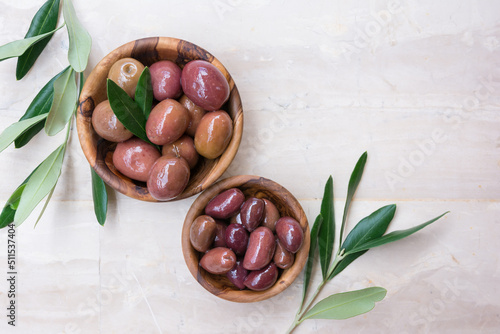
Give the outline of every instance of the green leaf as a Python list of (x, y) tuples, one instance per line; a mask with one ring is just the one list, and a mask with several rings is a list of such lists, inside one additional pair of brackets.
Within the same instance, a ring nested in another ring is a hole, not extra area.
[(309, 253), (304, 272), (303, 292), (302, 297), (302, 303), (304, 302), (307, 292), (310, 281), (310, 279), (314, 262), (319, 231), (323, 222), (323, 219), (320, 213), (316, 219), (313, 225), (311, 230), (310, 241), (310, 248)]
[(396, 205), (389, 205), (381, 208), (361, 220), (351, 231), (346, 238), (340, 249), (343, 250), (346, 257), (341, 260), (328, 278), (329, 281), (338, 274), (357, 258), (365, 253), (367, 251), (352, 252), (353, 249), (362, 244), (374, 239), (381, 237), (386, 231), (395, 214)]
[(352, 173), (349, 182), (348, 187), (348, 191), (346, 199), (340, 233), (339, 238), (339, 243), (342, 243), (343, 235), (346, 223), (348, 212), (353, 198), (357, 188), (359, 184), (363, 173), (367, 158), (367, 152), (364, 152), (358, 160)]
[(324, 280), (327, 275), (329, 268), (333, 251), (335, 236), (335, 227), (333, 195), (333, 180), (330, 175), (325, 186), (323, 199), (322, 201), (320, 210), (323, 221), (319, 230), (318, 241), (320, 261), (323, 277)]
[(120, 122), (130, 131), (136, 136), (149, 143), (151, 143), (147, 137), (145, 128), (147, 120), (141, 109), (133, 99), (129, 97), (127, 93), (113, 81), (107, 78), (107, 94), (110, 105), (114, 113)]
[(106, 218), (107, 212), (107, 208), (108, 200), (106, 187), (104, 182), (95, 171), (92, 167), (91, 169), (92, 183), (92, 190), (94, 206), (94, 211), (97, 219), (100, 225), (104, 226)]
[(385, 297), (387, 292), (386, 289), (379, 287), (371, 287), (365, 289), (335, 294), (328, 297), (322, 300), (315, 305), (304, 315), (304, 319), (336, 319), (338, 320), (350, 318), (368, 312), (374, 308), (376, 302), (380, 301)]
[(449, 212), (445, 212), (445, 213), (424, 223), (405, 230), (400, 230), (394, 231), (374, 240), (368, 241), (353, 248), (349, 253), (354, 253), (366, 250), (386, 244), (392, 242), (397, 241), (406, 237), (422, 229), (427, 226), (436, 221)]
[(63, 27), (62, 26), (52, 31), (36, 36), (11, 42), (0, 47), (0, 61), (15, 57), (18, 57), (22, 55), (33, 45), (39, 42), (45, 38), (52, 35), (55, 32)]
[(135, 93), (135, 101), (141, 109), (146, 119), (148, 118), (151, 111), (153, 100), (153, 91), (150, 72), (148, 67), (145, 67), (139, 78)]
[[(27, 38), (50, 32), (56, 28), (59, 14), (59, 0), (47, 0), (38, 11), (33, 18), (25, 38)], [(52, 36), (52, 34), (32, 46), (23, 54), (18, 59), (16, 73), (17, 81), (23, 78), (31, 68), (50, 40)]]
[(14, 218), (15, 212), (19, 204), (20, 198), (23, 191), (25, 187), (25, 183), (22, 183), (13, 193), (7, 201), (0, 215), (0, 228), (3, 228), (7, 226), (12, 223)]
[(47, 117), (47, 113), (42, 115), (39, 115), (31, 118), (14, 123), (5, 129), (0, 135), (0, 153), (6, 148), (17, 138), (34, 125)]
[(61, 145), (47, 157), (33, 173), (27, 182), (23, 192), (22, 193), (20, 202), (15, 214), (14, 221), (16, 227), (20, 225), (30, 214), (38, 204), (52, 189), (55, 185), (61, 172), (65, 149), (65, 143)]
[(46, 199), (43, 207), (34, 225), (35, 228), (43, 215), (51, 199), (56, 187), (57, 183), (57, 180), (56, 182), (50, 191)]
[(45, 131), (50, 137), (62, 131), (69, 121), (74, 110), (78, 99), (78, 92), (76, 82), (75, 73), (72, 68), (68, 67), (59, 78), (56, 79), (54, 83), (54, 96), (52, 105), (45, 124)]
[(382, 207), (360, 221), (351, 231), (340, 248), (344, 249), (346, 254), (361, 245), (367, 242), (381, 237), (386, 231), (395, 214), (396, 209), (396, 205), (393, 204)]
[[(54, 92), (54, 83), (56, 79), (64, 73), (65, 69), (52, 78), (41, 90), (36, 96), (31, 103), (24, 115), (20, 119), (20, 121), (31, 118), (38, 115), (44, 114), (48, 114), (51, 108), (53, 100)], [(22, 147), (28, 143), (38, 132), (42, 130), (45, 124), (45, 120), (44, 118), (27, 130), (15, 140), (15, 147), (18, 148)]]
[(92, 40), (89, 34), (79, 21), (77, 17), (71, 0), (63, 0), (63, 15), (67, 26), (69, 41), (68, 60), (73, 69), (78, 72), (83, 72), (87, 66), (89, 56), (91, 49)]

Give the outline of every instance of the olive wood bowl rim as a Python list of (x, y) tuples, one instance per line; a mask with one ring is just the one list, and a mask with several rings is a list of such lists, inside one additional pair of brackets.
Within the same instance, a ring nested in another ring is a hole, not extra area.
[[(285, 188), (274, 181), (263, 177), (252, 175), (237, 175), (219, 181), (201, 193), (193, 203), (188, 211), (183, 225), (181, 238), (183, 255), (187, 266), (192, 275), (201, 286), (211, 293), (220, 298), (234, 302), (247, 303), (261, 301), (272, 297), (280, 293), (293, 283), (300, 273), (307, 262), (310, 244), (310, 231), (306, 215), (302, 207), (296, 198)], [(300, 249), (295, 255), (295, 262), (291, 267), (283, 271), (274, 285), (269, 289), (262, 291), (254, 291), (247, 289), (241, 290), (225, 285), (221, 287), (217, 285), (217, 277), (222, 275), (213, 275), (205, 271), (199, 264), (200, 253), (193, 248), (190, 241), (190, 227), (195, 218), (203, 213), (206, 205), (212, 198), (223, 191), (235, 187), (255, 187), (259, 189), (269, 190), (274, 188), (278, 190), (280, 200), (284, 201), (293, 214), (291, 216), (296, 219), (304, 230), (304, 240)]]
[(80, 95), (76, 123), (79, 141), (85, 156), (90, 165), (106, 184), (112, 188), (132, 198), (152, 202), (162, 202), (155, 199), (151, 196), (144, 183), (136, 182), (118, 172), (109, 160), (110, 152), (114, 150), (114, 143), (106, 142), (95, 133), (91, 123), (91, 115), (96, 105), (103, 100), (103, 93), (95, 88), (101, 85), (99, 78), (109, 71), (110, 67), (116, 60), (127, 57), (148, 59), (150, 63), (161, 60), (171, 60), (177, 63), (185, 63), (190, 60), (202, 59), (210, 62), (222, 72), (228, 81), (230, 89), (230, 97), (225, 106), (233, 121), (233, 134), (230, 142), (223, 154), (218, 158), (211, 160), (200, 157), (203, 162), (196, 166), (187, 187), (179, 196), (166, 202), (179, 200), (190, 197), (199, 193), (217, 181), (227, 169), (237, 153), (243, 135), (243, 110), (238, 90), (230, 74), (221, 62), (209, 52), (193, 43), (181, 39), (170, 37), (147, 37), (128, 42), (116, 48), (101, 59), (92, 70), (87, 79)]

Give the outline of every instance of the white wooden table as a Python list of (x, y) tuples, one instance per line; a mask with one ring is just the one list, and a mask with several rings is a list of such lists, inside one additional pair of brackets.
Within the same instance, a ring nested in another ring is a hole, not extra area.
[[(169, 1), (123, 1), (73, 0), (78, 15), (94, 40), (87, 74), (106, 53), (130, 40), (150, 36), (169, 36), (188, 40), (209, 50), (224, 63), (233, 76), (243, 100), (245, 122), (243, 139), (237, 156), (224, 177), (241, 174), (257, 174), (281, 183), (301, 201), (311, 224), (318, 213), (324, 184), (330, 174), (334, 175), (337, 218), (340, 222), (350, 172), (362, 152), (369, 151), (365, 173), (350, 213), (348, 231), (360, 219), (385, 204), (396, 203), (399, 209), (389, 230), (408, 228), (450, 210), (445, 218), (408, 239), (372, 250), (360, 258), (326, 287), (323, 295), (377, 285), (388, 289), (387, 297), (368, 314), (343, 321), (307, 320), (295, 333), (493, 333), (500, 328), (499, 267), (500, 197), (500, 4), (489, 1), (418, 1), (386, 0), (360, 1), (271, 1), (267, 0)], [(188, 272), (181, 251), (180, 235), (184, 216), (194, 199), (162, 204), (138, 202), (113, 191), (110, 196), (108, 221), (103, 228), (94, 219), (89, 168), (74, 130), (58, 186), (41, 222), (33, 229), (38, 210), (16, 231), (18, 271), (17, 292), (17, 327), (7, 326), (7, 230), (0, 230), (0, 333), (283, 333), (292, 321), (301, 296), (302, 274), (282, 295), (256, 304), (236, 304), (222, 300), (205, 291)], [(68, 45), (64, 29), (57, 33), (26, 79), (15, 81), (15, 60), (0, 62), (0, 131), (18, 119), (44, 84), (67, 65), (66, 52)], [(52, 138), (40, 135), (23, 149), (9, 148), (0, 154), (0, 206), (36, 165), (63, 141), (62, 134)], [(0, 45), (23, 37), (42, 0), (0, 1)]]

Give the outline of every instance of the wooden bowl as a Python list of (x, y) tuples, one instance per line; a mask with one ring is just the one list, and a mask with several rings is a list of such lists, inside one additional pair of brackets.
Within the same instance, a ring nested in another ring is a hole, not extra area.
[[(262, 177), (247, 175), (241, 175), (228, 178), (218, 182), (203, 192), (194, 202), (188, 212), (185, 219), (182, 232), (182, 249), (185, 261), (192, 275), (206, 290), (219, 297), (230, 301), (247, 303), (264, 300), (276, 295), (289, 287), (302, 270), (307, 260), (310, 243), (310, 233), (306, 215), (297, 199), (286, 189), (273, 181)], [(297, 220), (305, 231), (303, 245), (295, 255), (295, 262), (290, 268), (282, 271), (276, 283), (270, 288), (264, 291), (239, 290), (223, 275), (213, 275), (204, 270), (199, 264), (202, 255), (192, 247), (190, 240), (190, 227), (195, 218), (204, 213), (204, 208), (211, 199), (223, 191), (235, 187), (239, 188), (247, 197), (252, 196), (259, 198), (266, 198), (275, 204), (281, 216), (290, 216)]]
[(230, 115), (233, 121), (233, 136), (226, 150), (219, 158), (211, 160), (201, 158), (197, 165), (191, 172), (191, 176), (188, 184), (184, 191), (173, 200), (184, 199), (200, 192), (215, 182), (224, 172), (230, 164), (236, 154), (241, 140), (243, 129), (243, 112), (239, 92), (231, 76), (221, 62), (203, 48), (183, 40), (165, 37), (153, 37), (133, 41), (119, 47), (103, 58), (93, 70), (87, 79), (80, 96), (77, 118), (77, 128), (80, 142), (86, 158), (97, 173), (108, 185), (126, 195), (140, 200), (156, 202), (148, 191), (144, 182), (132, 180), (117, 171), (112, 162), (112, 155), (116, 145), (99, 137), (94, 130), (91, 121), (92, 114), (96, 105), (107, 99), (106, 86), (106, 80), (110, 68), (117, 60), (127, 57), (132, 57), (142, 62), (146, 67), (160, 60), (171, 60), (182, 68), (188, 61), (200, 59), (208, 61), (215, 65), (225, 76), (230, 86), (230, 95), (229, 99), (222, 108)]

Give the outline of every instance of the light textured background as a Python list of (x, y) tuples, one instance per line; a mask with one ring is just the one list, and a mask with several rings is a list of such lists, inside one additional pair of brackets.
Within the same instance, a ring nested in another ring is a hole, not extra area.
[[(500, 235), (500, 3), (486, 0), (434, 1), (283, 1), (256, 0), (180, 1), (123, 1), (73, 0), (80, 19), (94, 40), (87, 74), (106, 53), (130, 40), (150, 36), (170, 36), (185, 39), (208, 49), (225, 64), (237, 84), (243, 100), (245, 120), (243, 141), (234, 162), (225, 175), (256, 174), (275, 180), (297, 196), (312, 223), (318, 212), (324, 184), (329, 174), (334, 174), (338, 221), (343, 207), (349, 174), (361, 152), (369, 151), (366, 171), (351, 210), (349, 226), (382, 205), (395, 202), (399, 208), (390, 230), (406, 228), (450, 210), (446, 218), (403, 241), (369, 251), (326, 287), (323, 295), (377, 285), (388, 289), (387, 297), (366, 315), (343, 321), (305, 321), (296, 333), (493, 333), (500, 328), (500, 311), (498, 239)], [(214, 297), (198, 285), (185, 266), (180, 245), (180, 234), (184, 216), (194, 199), (164, 204), (141, 203), (112, 192), (106, 226), (100, 227), (93, 216), (89, 169), (73, 128), (71, 143), (54, 197), (38, 226), (33, 230), (36, 213), (17, 230), (18, 278), (18, 326), (14, 329), (6, 325), (6, 229), (0, 232), (0, 333), (282, 333), (292, 321), (302, 289), (302, 275), (282, 295), (256, 304), (235, 304)], [(68, 45), (65, 30), (58, 31), (28, 76), (18, 83), (15, 79), (15, 60), (0, 62), (0, 131), (19, 118), (41, 87), (67, 64), (66, 53)], [(38, 163), (62, 141), (62, 135), (51, 138), (41, 135), (21, 151), (9, 148), (0, 154), (0, 206)], [(0, 45), (23, 37), (41, 1), (27, 0), (14, 1), (0, 0)]]

